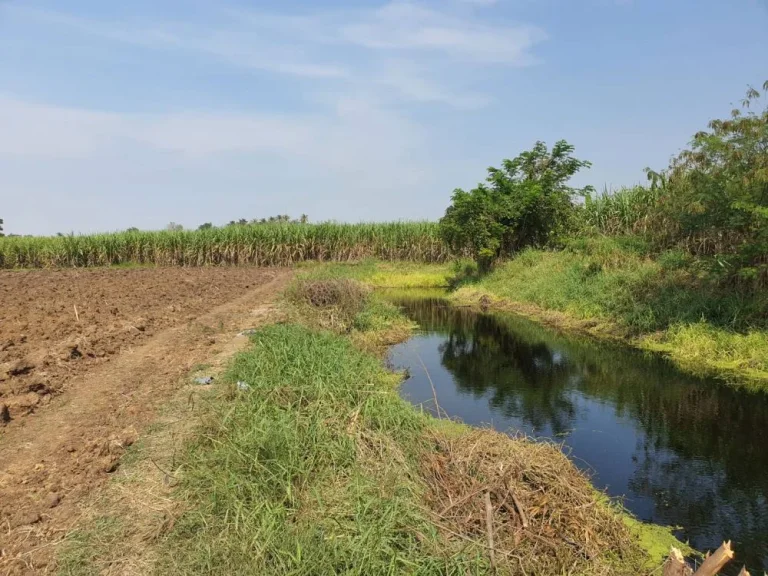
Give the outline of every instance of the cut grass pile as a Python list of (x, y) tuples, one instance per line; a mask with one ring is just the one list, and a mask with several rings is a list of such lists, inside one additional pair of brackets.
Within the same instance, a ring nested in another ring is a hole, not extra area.
[[(618, 512), (601, 497), (556, 447), (435, 419), (414, 409), (397, 395), (399, 376), (386, 372), (378, 356), (362, 350), (353, 342), (397, 325), (392, 309), (361, 289), (362, 308), (356, 305), (352, 323), (334, 325), (332, 330), (317, 330), (356, 291), (344, 280), (338, 287), (299, 285), (285, 299), (294, 322), (262, 328), (252, 336), (252, 348), (237, 357), (224, 380), (206, 404), (199, 435), (182, 456), (182, 482), (175, 495), (185, 510), (163, 543), (157, 573), (200, 574), (488, 574), (493, 560), (499, 574), (638, 574), (649, 559)], [(495, 538), (492, 555), (488, 538), (489, 526)], [(356, 320), (367, 313), (372, 319), (369, 325)], [(248, 390), (238, 389), (236, 382), (248, 383)]]
[(424, 262), (446, 262), (449, 258), (448, 248), (438, 235), (438, 225), (434, 222), (393, 222), (352, 224), (332, 223), (310, 224), (283, 223), (233, 226), (193, 231), (131, 231), (91, 235), (47, 237), (0, 237), (0, 268), (78, 267), (138, 264), (195, 266), (210, 265), (238, 265), (281, 266), (307, 261), (352, 261), (370, 258)]

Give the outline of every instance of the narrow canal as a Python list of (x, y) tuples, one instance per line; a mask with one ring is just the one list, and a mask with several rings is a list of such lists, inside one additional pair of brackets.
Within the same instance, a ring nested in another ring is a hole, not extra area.
[(390, 362), (395, 368), (407, 369), (410, 376), (402, 387), (402, 394), (411, 402), (434, 412), (433, 392), (427, 373), (433, 381), (441, 411), (470, 425), (489, 425), (499, 430), (559, 441), (576, 465), (588, 472), (597, 487), (623, 499), (625, 506), (643, 521), (682, 527), (678, 535), (698, 549), (714, 549), (725, 539), (732, 539), (739, 558), (755, 574), (768, 569), (768, 394), (755, 393), (683, 374), (664, 359), (614, 345), (565, 336), (516, 316), (484, 314), (452, 307), (439, 298), (401, 295), (391, 296), (422, 329), (411, 339), (391, 349)]

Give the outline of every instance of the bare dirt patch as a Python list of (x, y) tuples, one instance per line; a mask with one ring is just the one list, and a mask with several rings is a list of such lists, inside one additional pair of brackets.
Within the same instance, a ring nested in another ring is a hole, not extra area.
[(204, 269), (158, 269), (0, 272), (0, 405), (0, 464), (0, 574), (44, 573), (51, 569), (55, 545), (77, 522), (84, 499), (119, 467), (120, 457), (155, 417), (157, 407), (178, 391), (180, 380), (195, 366), (229, 347), (237, 331), (256, 323), (275, 295), (285, 286), (290, 272), (249, 268), (212, 268)]
[[(131, 348), (142, 344), (163, 329), (195, 320), (202, 313), (241, 294), (261, 282), (262, 274), (251, 268), (158, 268), (154, 269), (96, 269), (41, 271), (0, 271), (0, 404), (6, 405), (0, 426), (21, 419), (48, 403), (52, 397), (66, 389), (71, 380)], [(217, 326), (200, 326), (201, 332), (216, 330)]]

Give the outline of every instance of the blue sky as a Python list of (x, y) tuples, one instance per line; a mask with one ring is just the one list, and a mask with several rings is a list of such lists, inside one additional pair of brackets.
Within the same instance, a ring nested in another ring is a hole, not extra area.
[(537, 140), (568, 139), (595, 166), (576, 183), (615, 187), (643, 181), (643, 167), (662, 168), (710, 118), (726, 115), (750, 84), (757, 86), (768, 78), (768, 0), (536, 0), (328, 1), (162, 0), (35, 2), (0, 0), (0, 213), (8, 233), (101, 232), (129, 227), (162, 228), (171, 220), (187, 226), (283, 213), (344, 221), (439, 218), (455, 187), (470, 187), (484, 178), (485, 168), (530, 147)]

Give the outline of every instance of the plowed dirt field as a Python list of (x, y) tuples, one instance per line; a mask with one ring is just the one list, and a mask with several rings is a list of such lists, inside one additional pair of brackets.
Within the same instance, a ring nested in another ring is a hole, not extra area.
[(231, 343), (238, 331), (255, 325), (291, 275), (288, 271), (250, 268), (159, 268), (155, 269), (100, 269), (40, 271), (0, 271), (0, 574), (35, 574), (50, 571), (55, 545), (77, 520), (79, 503), (116, 469), (122, 452), (152, 420), (159, 405), (178, 390), (179, 383), (192, 368)]

